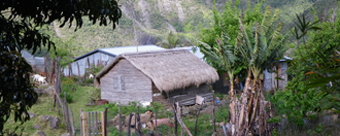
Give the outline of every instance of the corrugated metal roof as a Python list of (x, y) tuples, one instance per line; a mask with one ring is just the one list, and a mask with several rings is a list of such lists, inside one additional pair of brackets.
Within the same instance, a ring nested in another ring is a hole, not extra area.
[(281, 62), (289, 60), (291, 60), (293, 59), (287, 56), (283, 56), (283, 59), (280, 59), (280, 63)]
[[(203, 60), (204, 54), (200, 52), (200, 51), (199, 47), (193, 46), (189, 46), (185, 47), (178, 47), (174, 49), (184, 49), (189, 51), (194, 54), (195, 54), (195, 56)], [(291, 60), (293, 59), (287, 56), (283, 56), (283, 58), (279, 60), (281, 62), (289, 60)], [(195, 50), (195, 53), (192, 51)]]
[[(194, 54), (194, 55), (200, 59), (202, 59), (203, 61), (204, 54), (201, 53), (199, 48), (195, 46), (189, 46), (185, 47), (178, 47), (174, 49), (184, 49), (189, 51)], [(195, 52), (192, 51), (196, 50), (195, 51)]]
[[(120, 46), (122, 47), (117, 47), (103, 48), (92, 51), (83, 55), (79, 57), (75, 58), (75, 61), (79, 60), (83, 58), (98, 52), (104, 53), (110, 56), (115, 57), (123, 53), (137, 52), (137, 46)], [(164, 48), (154, 45), (138, 45), (138, 51), (150, 51), (161, 50), (165, 50)]]

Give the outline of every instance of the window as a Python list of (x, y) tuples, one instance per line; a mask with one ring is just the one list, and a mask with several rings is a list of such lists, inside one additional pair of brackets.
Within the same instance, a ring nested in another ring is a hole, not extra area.
[(125, 87), (124, 76), (120, 75), (114, 75), (113, 78), (113, 91), (116, 92), (125, 92)]

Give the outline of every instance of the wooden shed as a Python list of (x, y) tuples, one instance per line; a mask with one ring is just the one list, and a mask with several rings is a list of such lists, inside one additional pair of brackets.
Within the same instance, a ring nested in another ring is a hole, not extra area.
[(180, 105), (188, 105), (195, 104), (195, 99), (197, 94), (207, 98), (212, 98), (212, 94), (210, 91), (209, 84), (214, 83), (219, 77), (215, 69), (207, 64), (192, 53), (186, 50), (172, 49), (174, 50), (168, 50), (147, 52), (125, 53), (120, 55), (112, 61), (97, 74), (95, 78), (95, 86), (101, 88), (101, 98), (113, 102), (118, 102), (122, 104), (126, 104), (133, 101), (137, 102), (142, 101), (146, 101), (153, 102), (153, 94), (158, 93), (163, 93), (170, 100), (175, 99), (176, 101), (180, 101)]

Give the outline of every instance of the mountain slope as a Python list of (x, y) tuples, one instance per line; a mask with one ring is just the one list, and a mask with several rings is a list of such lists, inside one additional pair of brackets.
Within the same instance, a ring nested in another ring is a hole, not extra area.
[[(58, 34), (65, 36), (61, 39), (67, 40), (71, 37), (76, 37), (72, 40), (73, 45), (79, 48), (73, 56), (78, 56), (86, 52), (99, 48), (118, 46), (138, 45), (151, 44), (155, 44), (156, 38), (161, 37), (169, 30), (178, 32), (181, 40), (186, 41), (185, 36), (189, 35), (195, 37), (199, 32), (199, 24), (201, 23), (203, 27), (210, 27), (213, 22), (213, 15), (212, 11), (213, 7), (213, 0), (120, 0), (119, 3), (120, 3), (123, 15), (119, 22), (119, 24), (115, 30), (113, 30), (111, 25), (105, 26), (93, 25), (85, 18), (83, 27), (75, 32), (74, 31), (74, 27), (68, 28), (60, 28), (57, 30)], [(268, 6), (280, 9), (280, 20), (285, 26), (286, 31), (292, 28), (294, 25), (293, 21), (296, 19), (295, 14), (307, 14), (308, 19), (313, 19), (309, 9), (313, 6), (319, 17), (319, 19), (325, 19), (332, 8), (334, 9), (337, 5), (335, 0), (266, 0), (263, 4), (263, 9)], [(216, 0), (216, 4), (217, 10), (223, 12), (224, 7), (226, 0)], [(245, 9), (248, 1), (246, 0), (240, 0), (240, 10)], [(258, 0), (250, 0), (253, 5), (258, 2)], [(57, 28), (53, 25), (50, 30)], [(55, 34), (55, 31), (50, 32)]]

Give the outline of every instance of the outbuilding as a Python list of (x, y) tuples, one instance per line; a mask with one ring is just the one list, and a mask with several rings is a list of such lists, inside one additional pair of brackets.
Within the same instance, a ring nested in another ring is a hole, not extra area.
[[(66, 66), (67, 67), (63, 69), (63, 72), (65, 76), (69, 75), (73, 75), (82, 76), (85, 74), (85, 70), (90, 67), (91, 64), (96, 66), (99, 65), (104, 65), (104, 66), (109, 62), (113, 60), (118, 56), (123, 53), (130, 52), (144, 51), (165, 50), (164, 48), (154, 45), (139, 45), (137, 46), (126, 46), (116, 47), (102, 48), (94, 50), (76, 58), (74, 60), (70, 65)], [(71, 66), (71, 68), (68, 67)]]
[(148, 52), (126, 53), (120, 55), (103, 68), (95, 77), (95, 86), (101, 88), (101, 99), (105, 99), (111, 102), (118, 102), (122, 104), (127, 104), (130, 102), (137, 102), (144, 101), (153, 102), (153, 94), (162, 93), (165, 98), (170, 102), (177, 101), (181, 106), (195, 104), (196, 95), (202, 96), (208, 100), (212, 100), (213, 95), (210, 90), (209, 85), (215, 82), (219, 77), (215, 69), (207, 64), (192, 53), (186, 50), (180, 49), (171, 49), (173, 50), (152, 51)]

